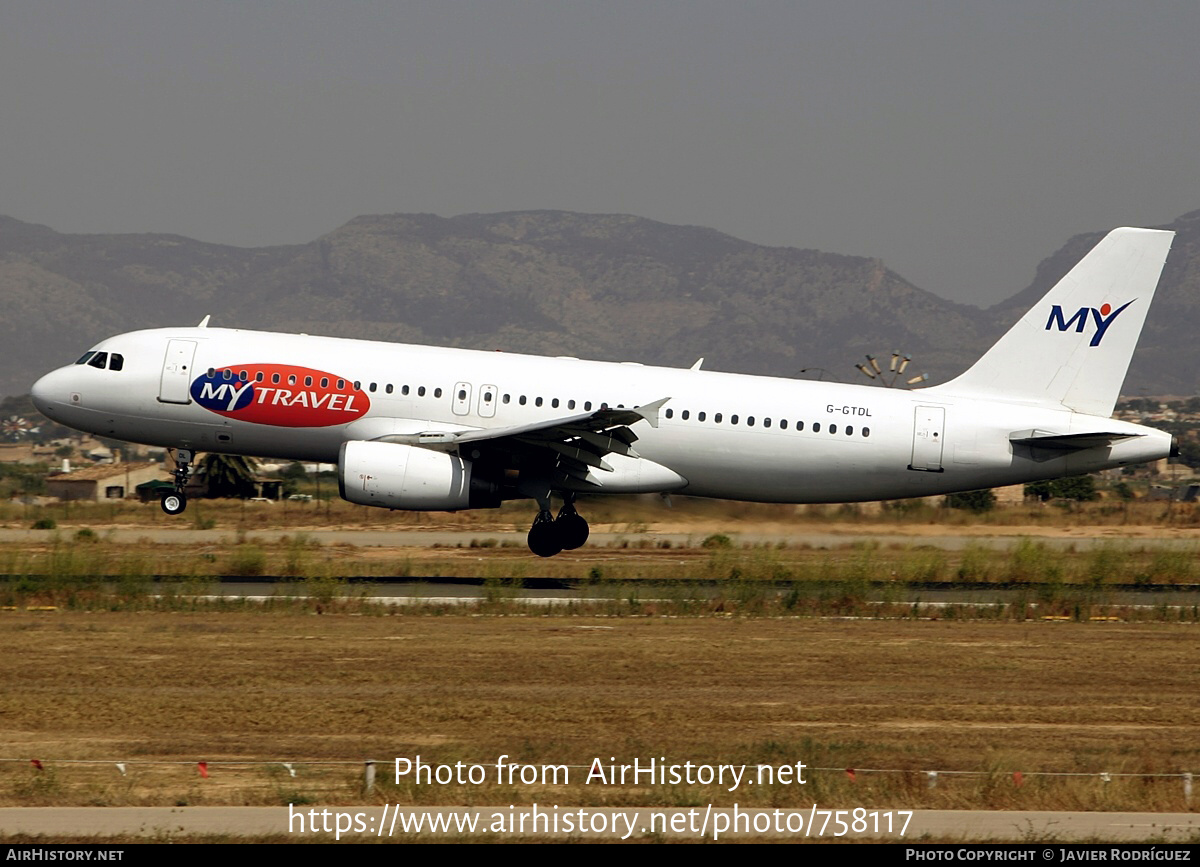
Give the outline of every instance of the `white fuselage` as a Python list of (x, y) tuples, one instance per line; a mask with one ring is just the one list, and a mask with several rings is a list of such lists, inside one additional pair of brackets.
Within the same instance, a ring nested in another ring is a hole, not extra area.
[[(33, 399), (44, 414), (65, 425), (109, 437), (153, 445), (307, 461), (334, 462), (344, 442), (432, 430), (490, 429), (563, 418), (602, 407), (639, 407), (668, 397), (656, 427), (645, 421), (631, 425), (639, 458), (670, 470), (685, 481), (665, 485), (659, 477), (605, 486), (605, 471), (593, 473), (601, 491), (672, 490), (696, 496), (793, 503), (848, 502), (921, 496), (1058, 477), (1167, 457), (1172, 446), (1169, 434), (1128, 423), (1027, 403), (984, 400), (937, 387), (916, 391), (580, 360), (215, 328), (169, 328), (128, 333), (99, 342), (94, 351), (121, 355), (121, 370), (73, 364), (47, 374), (34, 386)], [(1070, 451), (1031, 451), (1009, 442), (1015, 431), (1044, 430), (1064, 434), (1100, 430), (1128, 435), (1108, 445)], [(211, 369), (216, 373), (202, 384), (196, 381)]]

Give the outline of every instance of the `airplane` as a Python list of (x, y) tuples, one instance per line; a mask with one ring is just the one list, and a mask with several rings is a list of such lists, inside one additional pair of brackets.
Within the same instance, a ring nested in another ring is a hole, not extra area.
[[(507, 499), (533, 499), (539, 510), (527, 537), (530, 550), (543, 558), (584, 545), (590, 529), (575, 507), (577, 494), (659, 493), (777, 503), (836, 503), (920, 497), (1049, 479), (1161, 459), (1177, 453), (1169, 433), (1110, 418), (1172, 241), (1173, 232), (1123, 227), (1109, 233), (965, 373), (941, 385), (913, 390), (714, 372), (697, 365), (684, 369), (233, 329), (199, 326), (134, 331), (103, 340), (73, 363), (46, 374), (32, 388), (32, 401), (47, 418), (80, 431), (173, 450), (175, 487), (160, 500), (163, 511), (176, 515), (186, 508), (184, 489), (196, 450), (338, 464), (339, 494), (352, 503), (393, 509), (429, 511), (495, 507)], [(556, 517), (552, 496), (563, 502)]]

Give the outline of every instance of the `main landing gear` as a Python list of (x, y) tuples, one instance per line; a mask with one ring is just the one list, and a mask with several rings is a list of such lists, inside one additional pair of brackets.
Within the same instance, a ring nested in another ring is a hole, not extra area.
[(564, 504), (556, 519), (551, 513), (549, 501), (539, 502), (541, 509), (528, 534), (528, 544), (531, 551), (540, 557), (551, 557), (565, 550), (573, 550), (582, 546), (589, 536), (589, 528), (587, 522), (575, 510), (572, 495)]
[(187, 501), (184, 491), (190, 471), (193, 453), (190, 449), (176, 449), (175, 454), (176, 469), (172, 472), (175, 486), (173, 491), (163, 494), (160, 500), (160, 506), (167, 515), (176, 515), (181, 513), (186, 509)]

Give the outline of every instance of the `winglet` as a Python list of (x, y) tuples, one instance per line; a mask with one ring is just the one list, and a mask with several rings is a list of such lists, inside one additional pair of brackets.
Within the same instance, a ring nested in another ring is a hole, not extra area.
[(690, 368), (690, 370), (700, 370), (704, 361), (704, 357), (700, 357)]
[(207, 328), (212, 314), (208, 314), (200, 322), (197, 327), (202, 328)]
[(640, 416), (650, 424), (652, 428), (657, 428), (659, 424), (659, 413), (662, 408), (671, 398), (666, 397), (653, 402), (634, 408), (630, 411)]

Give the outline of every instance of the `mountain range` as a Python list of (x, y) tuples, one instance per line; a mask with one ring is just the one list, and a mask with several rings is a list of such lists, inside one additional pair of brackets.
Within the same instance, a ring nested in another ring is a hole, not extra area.
[[(706, 369), (867, 382), (852, 368), (867, 352), (887, 359), (894, 348), (914, 357), (908, 373), (928, 372), (935, 383), (961, 372), (1107, 231), (1076, 236), (1039, 265), (1033, 285), (987, 311), (950, 302), (916, 287), (875, 259), (752, 244), (711, 229), (665, 224), (633, 216), (531, 211), (442, 217), (426, 214), (362, 216), (307, 244), (254, 248), (212, 244), (166, 234), (74, 235), (0, 215), (0, 291), (6, 301), (0, 321), (6, 360), (0, 368), (0, 394), (23, 394), (41, 373), (74, 359), (97, 340), (126, 330), (195, 323), (211, 313), (213, 325), (683, 366), (704, 355)], [(1200, 311), (1200, 210), (1164, 226), (1178, 233), (1124, 390), (1126, 394), (1197, 394), (1200, 355), (1188, 326)]]

